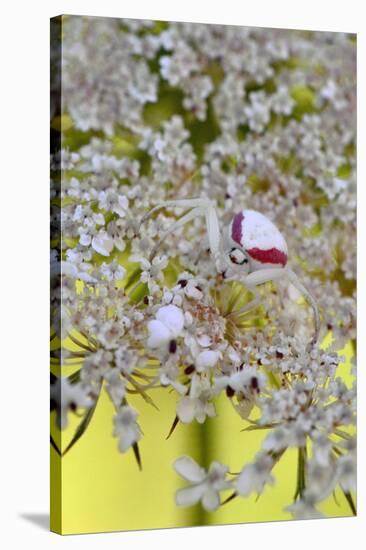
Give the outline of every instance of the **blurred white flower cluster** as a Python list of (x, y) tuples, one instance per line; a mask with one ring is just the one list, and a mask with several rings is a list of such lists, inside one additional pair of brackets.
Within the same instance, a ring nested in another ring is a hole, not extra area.
[[(229, 467), (214, 461), (206, 472), (187, 456), (178, 458), (174, 468), (190, 485), (176, 494), (177, 505), (200, 503), (209, 511), (219, 508), (221, 491), (229, 491), (232, 498), (258, 493), (276, 481), (272, 469), (289, 447), (298, 449), (296, 500), (287, 509), (296, 517), (320, 516), (317, 506), (340, 486), (353, 511), (355, 488), (355, 386), (342, 380), (341, 351), (346, 343), (355, 345), (356, 232), (356, 49), (354, 36), (345, 34), (68, 16), (63, 19), (62, 77), (63, 81), (62, 150), (52, 157), (52, 224), (61, 230), (52, 247), (52, 337), (63, 345), (52, 359), (63, 367), (75, 367), (73, 374), (52, 381), (52, 403), (61, 429), (67, 427), (69, 411), (87, 410), (86, 428), (104, 386), (115, 407), (114, 432), (121, 453), (132, 447), (139, 461), (139, 445), (143, 440), (143, 420), (128, 402), (134, 393), (153, 405), (155, 387), (166, 387), (176, 393), (176, 423), (203, 422), (216, 415), (215, 401), (223, 394), (242, 418), (244, 427), (263, 430), (263, 444), (254, 460), (236, 474), (229, 474)], [(251, 298), (244, 287), (218, 278), (210, 258), (204, 221), (197, 219), (166, 237), (153, 261), (148, 257), (156, 241), (181, 213), (179, 209), (163, 210), (142, 227), (139, 220), (160, 201), (205, 196), (215, 202), (221, 222), (227, 224), (241, 207), (258, 210), (275, 222), (287, 239), (291, 263), (318, 301), (322, 322), (321, 339), (332, 336), (327, 348), (308, 350), (312, 320), (293, 288), (271, 285), (261, 307), (242, 315), (235, 313)], [(62, 170), (61, 186), (56, 176)]]

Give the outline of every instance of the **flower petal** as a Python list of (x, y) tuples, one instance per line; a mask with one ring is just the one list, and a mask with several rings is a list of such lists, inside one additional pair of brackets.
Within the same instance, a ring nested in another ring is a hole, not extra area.
[(61, 266), (61, 271), (62, 275), (67, 275), (73, 278), (77, 278), (78, 274), (78, 271), (76, 265), (66, 261), (60, 261), (62, 262), (58, 265)]
[(168, 328), (161, 322), (157, 320), (152, 320), (148, 322), (147, 328), (148, 326), (149, 336), (147, 343), (148, 347), (153, 349), (161, 347), (167, 344), (167, 343), (171, 338), (171, 334)]
[(186, 456), (182, 456), (176, 460), (174, 464), (174, 468), (178, 474), (187, 480), (194, 483), (198, 483), (203, 481), (206, 475), (205, 470), (198, 465), (191, 457)]
[(237, 492), (242, 496), (247, 496), (252, 492), (253, 488), (253, 479), (255, 474), (253, 465), (249, 464), (250, 465), (245, 466), (237, 479), (236, 486)]
[(218, 508), (220, 504), (220, 500), (219, 496), (217, 492), (211, 488), (209, 488), (204, 494), (202, 500), (202, 504), (206, 511), (213, 511), (217, 509)]
[(204, 485), (195, 485), (194, 486), (181, 489), (176, 492), (176, 504), (179, 506), (191, 506), (195, 504), (200, 501), (203, 495), (204, 491)]
[(141, 438), (141, 434), (138, 429), (137, 427), (131, 426), (132, 427), (128, 427), (122, 432), (124, 433), (120, 436), (119, 445), (119, 450), (123, 453), (127, 451), (131, 446)]
[(220, 355), (219, 352), (211, 350), (206, 350), (198, 354), (198, 356), (196, 362), (197, 371), (202, 372), (206, 370), (206, 369), (213, 368), (216, 364), (219, 359)]
[(195, 402), (190, 397), (184, 396), (178, 401), (177, 406), (177, 413), (179, 420), (184, 423), (188, 423), (192, 422), (195, 417)]
[(84, 246), (89, 246), (91, 242), (91, 236), (87, 233), (82, 233), (79, 240), (80, 244)]
[(105, 233), (100, 233), (92, 239), (92, 246), (96, 252), (100, 254), (105, 256), (109, 256), (114, 246), (113, 240)]
[(156, 315), (156, 319), (160, 321), (167, 327), (168, 327), (174, 336), (178, 336), (181, 332), (183, 328), (184, 324), (184, 316), (182, 310), (176, 306), (172, 304), (164, 306), (159, 309)]

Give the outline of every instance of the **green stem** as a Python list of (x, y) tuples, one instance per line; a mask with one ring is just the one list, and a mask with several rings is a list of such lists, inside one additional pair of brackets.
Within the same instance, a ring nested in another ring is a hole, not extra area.
[(95, 350), (89, 346), (89, 345), (82, 342), (70, 333), (68, 333), (68, 336), (73, 343), (77, 346), (87, 351), (88, 352), (94, 352), (97, 350)]
[(357, 512), (356, 507), (351, 494), (350, 492), (347, 492), (342, 489), (345, 497), (352, 512), (355, 517), (357, 514)]
[(306, 474), (307, 452), (306, 444), (304, 447), (299, 447), (298, 452), (298, 458), (297, 479), (297, 483), (294, 498), (295, 502), (297, 498), (301, 499), (306, 487)]

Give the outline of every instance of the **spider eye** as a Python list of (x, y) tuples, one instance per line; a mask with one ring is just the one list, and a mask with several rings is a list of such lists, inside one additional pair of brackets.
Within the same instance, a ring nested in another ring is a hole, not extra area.
[(248, 263), (248, 260), (244, 253), (239, 249), (235, 248), (234, 248), (230, 250), (229, 257), (231, 261), (231, 262), (237, 265), (242, 265)]

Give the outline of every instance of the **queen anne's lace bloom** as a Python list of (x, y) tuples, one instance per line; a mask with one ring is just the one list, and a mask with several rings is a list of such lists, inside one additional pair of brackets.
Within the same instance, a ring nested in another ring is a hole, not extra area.
[[(320, 33), (182, 23), (101, 19), (71, 16), (63, 20), (63, 80), (62, 149), (51, 157), (51, 231), (54, 236), (51, 260), (51, 295), (52, 343), (62, 340), (61, 349), (51, 351), (55, 372), (73, 366), (68, 377), (57, 377), (50, 389), (58, 427), (67, 428), (69, 414), (85, 412), (88, 424), (100, 391), (106, 391), (115, 409), (114, 432), (121, 453), (132, 448), (138, 458), (142, 430), (137, 422), (140, 398), (157, 408), (155, 387), (164, 388), (175, 400), (176, 417), (170, 435), (178, 424), (200, 423), (220, 413), (222, 402), (241, 417), (244, 430), (262, 433), (260, 448), (252, 461), (235, 466), (230, 483), (226, 478), (230, 467), (214, 461), (206, 472), (187, 456), (175, 461), (175, 470), (192, 485), (176, 492), (177, 505), (201, 503), (208, 512), (218, 509), (221, 491), (231, 489), (230, 498), (259, 494), (276, 481), (276, 465), (288, 451), (298, 456), (293, 462), (296, 498), (286, 511), (296, 517), (319, 517), (320, 504), (334, 492), (355, 511), (353, 500), (356, 488), (355, 429), (356, 404), (355, 367), (348, 377), (348, 361), (356, 342), (356, 286), (355, 231), (356, 227), (355, 38), (344, 33)], [(281, 281), (266, 288), (266, 296), (259, 307), (240, 313), (252, 296), (239, 281), (229, 282), (215, 269), (203, 216), (181, 224), (182, 208), (161, 208), (146, 222), (146, 212), (166, 201), (198, 197), (212, 200), (221, 226), (227, 226), (240, 209), (257, 210), (272, 220), (286, 237), (291, 265), (314, 296), (321, 314), (320, 346), (308, 347), (313, 328), (308, 309), (293, 287)], [(221, 438), (237, 437), (229, 422)], [(248, 442), (242, 432), (243, 456)], [(177, 221), (175, 232), (166, 232)]]

